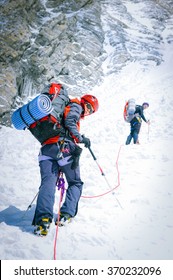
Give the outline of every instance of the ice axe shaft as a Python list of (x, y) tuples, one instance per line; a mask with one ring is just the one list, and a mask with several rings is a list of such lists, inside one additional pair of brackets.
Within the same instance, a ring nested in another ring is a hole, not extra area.
[(101, 175), (105, 176), (105, 175), (102, 169), (98, 163), (96, 158), (93, 152), (89, 146), (88, 148), (93, 158), (96, 162), (96, 163), (99, 168), (101, 172)]

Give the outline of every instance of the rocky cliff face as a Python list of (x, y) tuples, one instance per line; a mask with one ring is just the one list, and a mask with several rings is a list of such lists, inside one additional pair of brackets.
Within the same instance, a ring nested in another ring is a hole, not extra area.
[(46, 82), (56, 79), (67, 85), (70, 94), (80, 95), (82, 91), (86, 92), (101, 80), (102, 73), (101, 68), (101, 64), (103, 53), (103, 47), (104, 35), (102, 31), (100, 16), (101, 14), (101, 9), (98, 1), (90, 1), (86, 0), (74, 1), (63, 1), (56, 0), (52, 1), (22, 0), (17, 1), (13, 0), (7, 1), (0, 1), (1, 7), (1, 15), (2, 19), (1, 26), (1, 41), (0, 45), (1, 59), (1, 70), (0, 74), (1, 86), (1, 91), (0, 95), (1, 101), (0, 114), (4, 121), (6, 121), (5, 113), (10, 112), (15, 100), (19, 104), (24, 100), (27, 95), (33, 95), (41, 90)]
[[(1, 124), (10, 125), (9, 116), (12, 109), (26, 101), (27, 97), (34, 95), (42, 90), (44, 84), (50, 81), (57, 80), (66, 85), (71, 95), (79, 96), (90, 91), (95, 85), (100, 83), (104, 76), (102, 67), (103, 63), (108, 56), (107, 48), (111, 49), (109, 56), (110, 62), (108, 72), (117, 71), (129, 62), (138, 59), (146, 63), (146, 60), (151, 61), (157, 65), (161, 63), (162, 59), (159, 49), (162, 42), (162, 33), (166, 24), (173, 13), (173, 5), (172, 0), (136, 0), (130, 1), (110, 0), (103, 0), (99, 1), (95, 0), (73, 0), (69, 1), (65, 0), (0, 0), (1, 31), (0, 50), (0, 85), (1, 89), (0, 94), (0, 116)], [(154, 22), (151, 30), (137, 21), (138, 29), (140, 24), (141, 32), (135, 39), (130, 36), (130, 22), (134, 20), (131, 12), (128, 8), (128, 2), (135, 6), (142, 3), (145, 5), (146, 13)], [(148, 36), (148, 45), (143, 43), (143, 36)]]

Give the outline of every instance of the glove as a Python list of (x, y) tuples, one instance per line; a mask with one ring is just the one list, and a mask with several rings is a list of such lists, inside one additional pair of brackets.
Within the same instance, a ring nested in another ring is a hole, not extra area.
[(76, 145), (75, 149), (71, 154), (71, 156), (68, 161), (74, 160), (73, 161), (71, 167), (72, 170), (76, 169), (79, 165), (79, 162), (80, 156), (82, 152), (82, 148), (80, 148), (80, 147)]
[(88, 148), (92, 145), (91, 144), (90, 139), (86, 137), (84, 135), (82, 136), (83, 138), (81, 142), (82, 143), (84, 143), (85, 147)]

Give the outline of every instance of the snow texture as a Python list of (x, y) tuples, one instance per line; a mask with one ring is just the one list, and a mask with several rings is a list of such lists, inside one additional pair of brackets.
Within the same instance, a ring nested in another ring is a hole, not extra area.
[[(81, 158), (81, 176), (84, 183), (83, 193), (80, 201), (78, 214), (68, 226), (59, 228), (57, 233), (56, 254), (56, 260), (155, 260), (173, 260), (173, 248), (172, 244), (173, 228), (173, 182), (173, 151), (172, 147), (173, 139), (173, 96), (172, 92), (173, 84), (173, 58), (172, 45), (165, 44), (161, 47), (164, 60), (161, 65), (148, 67), (145, 72), (139, 61), (129, 63), (122, 71), (105, 76), (103, 84), (95, 87), (91, 93), (98, 97), (100, 106), (97, 113), (87, 117), (81, 123), (81, 132), (91, 139), (92, 145), (91, 147), (98, 161), (94, 161), (88, 149), (84, 148)], [(1, 245), (0, 258), (4, 260), (50, 260), (54, 258), (56, 234), (56, 226), (52, 223), (48, 236), (43, 238), (35, 236), (31, 224), (34, 213), (35, 205), (35, 200), (30, 210), (26, 210), (39, 190), (40, 178), (37, 156), (40, 148), (39, 144), (28, 131), (18, 131), (14, 128), (2, 127), (0, 133), (1, 144), (0, 149), (0, 187), (1, 191), (0, 206), (0, 241)], [(135, 98), (137, 104), (141, 104), (145, 101), (149, 102), (150, 106), (145, 112), (145, 117), (151, 121), (150, 127), (143, 121), (140, 135), (140, 145), (131, 144), (126, 147), (125, 142), (130, 130), (129, 124), (125, 123), (123, 117), (124, 104), (130, 98)], [(59, 207), (60, 194), (57, 190), (54, 211), (56, 217)], [(100, 166), (106, 176), (101, 176)]]

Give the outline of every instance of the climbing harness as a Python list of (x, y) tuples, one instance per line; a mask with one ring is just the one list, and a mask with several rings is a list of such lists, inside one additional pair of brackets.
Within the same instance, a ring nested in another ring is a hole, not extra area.
[(58, 190), (61, 190), (61, 203), (62, 201), (65, 190), (65, 181), (63, 177), (63, 172), (60, 172), (58, 178), (57, 182), (57, 186)]

